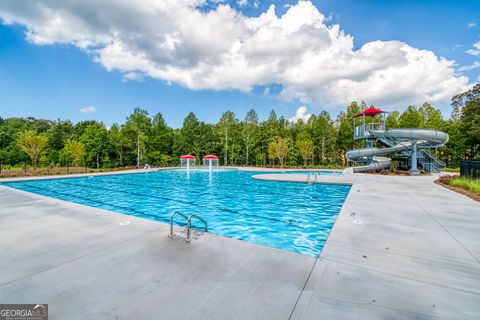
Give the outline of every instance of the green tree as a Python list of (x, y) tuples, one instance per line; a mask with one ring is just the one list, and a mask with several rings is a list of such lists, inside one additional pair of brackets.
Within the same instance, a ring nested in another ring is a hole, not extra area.
[(83, 132), (80, 138), (81, 143), (84, 145), (86, 158), (86, 164), (92, 163), (92, 162), (96, 164), (96, 168), (99, 169), (101, 161), (102, 163), (108, 153), (109, 142), (107, 130), (103, 124), (98, 122), (91, 122), (88, 126), (84, 128)]
[(20, 149), (16, 143), (16, 139), (20, 131), (28, 130), (29, 126), (28, 122), (22, 118), (9, 118), (2, 120), (2, 124), (0, 127), (0, 151), (1, 161), (13, 164), (29, 160), (29, 156)]
[(269, 151), (266, 153), (270, 156), (268, 157), (271, 161), (277, 157), (271, 157), (269, 152), (270, 148), (270, 142), (275, 141), (280, 135), (280, 131), (279, 124), (276, 112), (273, 110), (271, 110), (268, 119), (262, 122), (260, 126), (261, 136), (261, 140), (263, 144), (262, 148), (259, 150), (264, 152)]
[(262, 130), (264, 135), (267, 139), (265, 140), (271, 141), (276, 139), (279, 135), (280, 130), (279, 125), (279, 123), (276, 112), (272, 109), (267, 120), (262, 123)]
[(250, 152), (255, 146), (258, 142), (259, 131), (258, 120), (258, 116), (254, 109), (252, 109), (247, 112), (243, 125), (242, 136), (245, 149), (245, 164), (248, 165), (250, 164)]
[(400, 128), (400, 113), (397, 111), (391, 111), (386, 118), (386, 122), (385, 125), (387, 130), (389, 129)]
[(464, 156), (470, 159), (480, 159), (480, 84), (478, 84), (469, 90), (453, 97), (452, 99), (453, 113), (452, 118), (460, 118), (461, 123), (459, 128), (465, 142), (465, 147)]
[(223, 113), (216, 127), (220, 141), (223, 147), (224, 161), (224, 165), (228, 165), (228, 158), (229, 146), (231, 143), (234, 128), (237, 121), (236, 121), (234, 113), (229, 111)]
[(213, 125), (207, 124), (198, 120), (196, 116), (192, 111), (184, 119), (182, 128), (175, 131), (174, 145), (174, 149), (177, 156), (183, 154), (195, 154), (199, 160), (204, 155), (208, 153), (213, 153), (217, 147), (217, 140), (214, 131)]
[(459, 160), (464, 156), (466, 148), (466, 138), (462, 131), (462, 124), (460, 119), (456, 119), (453, 117), (446, 122), (445, 129), (449, 135), (449, 140), (445, 147), (441, 149), (444, 157), (447, 161), (447, 165), (451, 167), (459, 167)]
[(268, 143), (268, 149), (267, 147), (269, 159), (271, 160), (272, 165), (275, 165), (275, 161), (278, 156), (277, 157), (277, 152), (276, 141), (272, 141)]
[(111, 149), (111, 154), (113, 159), (118, 159), (118, 162), (114, 162), (117, 167), (118, 165), (123, 166), (125, 165), (124, 160), (125, 162), (125, 153), (128, 148), (128, 140), (121, 128), (118, 124), (114, 123), (108, 131), (108, 137), (109, 145)]
[(418, 113), (421, 115), (422, 119), (421, 123), (424, 128), (439, 130), (443, 129), (445, 126), (445, 122), (444, 122), (442, 114), (440, 110), (435, 108), (430, 104), (426, 102), (418, 109)]
[(290, 140), (287, 138), (278, 138), (275, 140), (270, 142), (268, 146), (268, 150), (270, 157), (274, 159), (278, 158), (280, 163), (280, 167), (283, 168), (284, 166), (284, 160), (290, 151)]
[[(311, 127), (314, 145), (316, 145), (319, 153), (318, 156), (319, 160), (323, 163), (326, 163), (327, 157), (334, 158), (336, 152), (335, 148), (337, 129), (336, 131), (335, 124), (330, 117), (330, 115), (325, 110), (316, 116), (312, 116), (309, 120)], [(348, 119), (341, 118), (345, 121), (344, 126), (348, 124)], [(350, 138), (352, 141), (353, 137), (353, 130), (351, 130), (352, 136)], [(345, 133), (349, 133), (350, 130), (345, 130)], [(351, 113), (356, 112), (352, 110)]]
[(198, 130), (196, 136), (196, 138), (193, 145), (194, 149), (194, 154), (198, 155), (199, 161), (204, 155), (213, 153), (217, 145), (217, 137), (215, 136), (214, 127), (213, 125), (200, 121), (198, 126)]
[(94, 125), (98, 124), (98, 121), (94, 120), (84, 120), (86, 121), (81, 121), (79, 122), (74, 126), (73, 135), (74, 138), (78, 138), (81, 137), (86, 129), (91, 126)]
[(360, 106), (356, 102), (352, 102), (347, 108), (346, 112), (340, 112), (337, 118), (337, 125), (338, 129), (337, 134), (337, 149), (341, 158), (345, 165), (346, 161), (345, 155), (348, 150), (352, 150), (356, 145), (353, 139), (353, 117), (358, 114), (361, 110)]
[(173, 130), (168, 126), (162, 114), (158, 113), (152, 117), (152, 127), (149, 134), (148, 139), (148, 158), (151, 163), (155, 163), (163, 165), (167, 164), (171, 161), (170, 157), (172, 153), (173, 140), (174, 136)]
[(82, 159), (85, 154), (85, 148), (83, 144), (79, 141), (75, 140), (67, 140), (64, 145), (64, 150), (66, 154), (72, 158), (73, 162), (73, 166), (77, 166), (80, 160)]
[(419, 113), (415, 106), (410, 105), (407, 108), (400, 116), (399, 119), (399, 126), (402, 128), (421, 128), (424, 126), (423, 119), (422, 115)]
[(47, 136), (44, 134), (40, 134), (33, 130), (24, 130), (19, 133), (17, 137), (16, 142), (17, 146), (30, 157), (33, 166), (36, 170), (38, 160), (41, 155), (45, 150), (47, 146), (48, 140)]
[(146, 110), (139, 108), (135, 108), (132, 114), (128, 117), (123, 130), (124, 134), (132, 141), (133, 141), (135, 146), (136, 160), (136, 166), (140, 168), (140, 163), (143, 158), (143, 154), (149, 131), (151, 128), (151, 121)]
[(313, 156), (314, 150), (314, 145), (312, 140), (307, 136), (301, 136), (296, 142), (296, 146), (299, 152), (302, 157), (304, 166), (305, 168), (308, 164), (308, 160)]
[(188, 154), (195, 154), (196, 152), (195, 143), (200, 134), (200, 122), (194, 113), (190, 112), (185, 118), (182, 125), (181, 129), (176, 131), (175, 138), (175, 148), (177, 155)]
[(46, 132), (48, 139), (48, 148), (50, 151), (48, 157), (48, 161), (51, 163), (58, 163), (60, 159), (60, 152), (63, 150), (65, 141), (74, 138), (74, 126), (72, 122), (68, 120), (63, 121), (59, 120), (53, 124)]

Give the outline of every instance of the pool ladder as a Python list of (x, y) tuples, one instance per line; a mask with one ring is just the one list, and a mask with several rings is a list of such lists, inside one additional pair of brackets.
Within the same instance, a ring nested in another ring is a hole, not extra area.
[[(308, 184), (314, 184), (317, 180), (317, 176), (321, 175), (316, 173), (318, 172), (316, 172), (310, 173), (310, 171), (307, 175), (306, 182)], [(310, 178), (313, 177), (312, 179)]]
[(191, 241), (191, 231), (192, 227), (191, 224), (192, 218), (195, 218), (204, 224), (205, 230), (205, 232), (208, 232), (208, 225), (206, 221), (197, 215), (196, 214), (192, 214), (188, 217), (180, 212), (176, 211), (174, 211), (170, 216), (170, 232), (169, 237), (173, 237), (174, 236), (173, 229), (173, 224), (174, 218), (177, 214), (178, 215), (184, 218), (187, 222), (187, 234), (185, 239), (186, 243)]

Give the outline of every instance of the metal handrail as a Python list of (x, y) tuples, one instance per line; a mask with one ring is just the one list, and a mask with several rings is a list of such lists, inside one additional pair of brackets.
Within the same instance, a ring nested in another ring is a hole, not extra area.
[(437, 157), (427, 150), (421, 150), (422, 152), (426, 154), (433, 160), (434, 160), (434, 162), (438, 163), (438, 165), (443, 167), (445, 166), (445, 162), (444, 162), (437, 158)]
[(174, 211), (170, 216), (170, 232), (169, 237), (173, 237), (173, 219), (175, 215), (179, 215), (183, 217), (183, 218), (187, 220), (187, 228), (188, 226), (189, 217), (177, 211)]
[(354, 126), (354, 139), (360, 139), (371, 136), (370, 131), (384, 131), (385, 127), (383, 122), (374, 122), (370, 123), (365, 123)]
[(371, 122), (373, 123), (369, 123), (365, 124), (365, 131), (369, 131), (371, 130), (373, 131), (380, 130), (384, 131), (385, 130), (384, 123), (382, 122)]
[(433, 154), (426, 150), (420, 150), (420, 155), (424, 158), (419, 158), (419, 161), (425, 169), (428, 165), (428, 169), (427, 172), (439, 172), (443, 169), (445, 168), (445, 163), (437, 158)]
[[(317, 182), (317, 176), (319, 176), (319, 173), (315, 172), (310, 173), (310, 171), (307, 175), (306, 182), (308, 184), (313, 184)], [(313, 179), (311, 182), (310, 178), (312, 175)]]
[(315, 177), (314, 173), (310, 173), (310, 171), (307, 175), (307, 179), (306, 180), (307, 184), (313, 184), (314, 182), (310, 180), (310, 178), (312, 175), (314, 180), (315, 178)]
[(194, 217), (204, 223), (205, 227), (205, 232), (208, 232), (208, 225), (206, 221), (197, 215), (196, 214), (192, 214), (188, 217), (187, 222), (187, 236), (185, 240), (186, 241), (188, 242), (191, 241), (190, 234), (191, 236), (191, 221)]

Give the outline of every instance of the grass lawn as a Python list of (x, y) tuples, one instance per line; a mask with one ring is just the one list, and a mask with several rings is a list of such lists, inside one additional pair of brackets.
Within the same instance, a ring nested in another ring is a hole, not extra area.
[(471, 179), (466, 177), (452, 176), (443, 176), (436, 181), (436, 182), (449, 188), (453, 190), (466, 195), (480, 202), (480, 179)]
[(457, 187), (474, 192), (480, 195), (480, 179), (471, 179), (464, 177), (459, 177), (447, 180), (447, 184), (451, 186)]

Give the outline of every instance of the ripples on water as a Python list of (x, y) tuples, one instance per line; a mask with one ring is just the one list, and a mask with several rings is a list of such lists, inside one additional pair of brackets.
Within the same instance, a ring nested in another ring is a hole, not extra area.
[(188, 214), (196, 213), (208, 222), (209, 232), (224, 236), (312, 256), (318, 256), (333, 225), (350, 188), (349, 186), (278, 182), (254, 180), (251, 176), (259, 173), (244, 172), (235, 170), (215, 170), (211, 173), (203, 170), (195, 170), (188, 173), (184, 170), (163, 170), (157, 172), (61, 179), (18, 182), (4, 184), (15, 188), (59, 199), (168, 223), (171, 212), (175, 210)]

